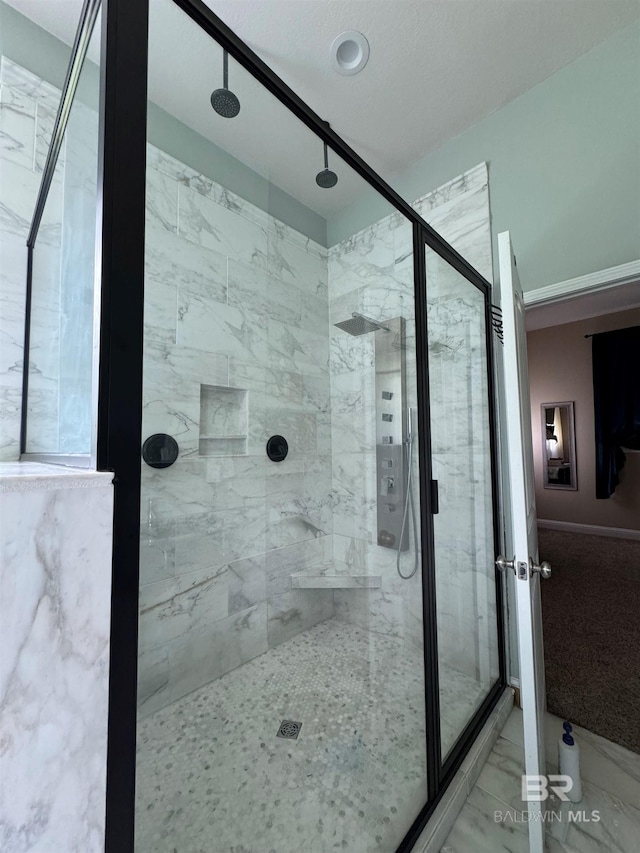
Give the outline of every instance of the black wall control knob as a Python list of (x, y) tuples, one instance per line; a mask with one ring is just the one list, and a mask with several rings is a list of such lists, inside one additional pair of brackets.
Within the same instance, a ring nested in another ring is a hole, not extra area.
[(288, 444), (285, 438), (280, 435), (274, 435), (269, 438), (266, 447), (266, 451), (269, 459), (276, 462), (280, 462), (284, 460), (288, 453)]
[(154, 434), (147, 438), (143, 444), (142, 455), (144, 460), (150, 467), (157, 468), (165, 468), (171, 465), (177, 460), (179, 452), (179, 448), (176, 441), (173, 437), (166, 434)]

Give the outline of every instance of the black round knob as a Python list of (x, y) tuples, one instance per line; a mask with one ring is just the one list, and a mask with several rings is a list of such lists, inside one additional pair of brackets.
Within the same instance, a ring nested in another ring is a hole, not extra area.
[(144, 460), (150, 467), (157, 468), (165, 468), (171, 465), (177, 460), (179, 452), (179, 448), (176, 441), (173, 437), (166, 434), (154, 434), (147, 438), (143, 444), (142, 455)]
[(288, 453), (288, 444), (285, 438), (280, 435), (274, 435), (269, 438), (266, 447), (266, 451), (269, 459), (276, 462), (280, 462), (284, 460)]

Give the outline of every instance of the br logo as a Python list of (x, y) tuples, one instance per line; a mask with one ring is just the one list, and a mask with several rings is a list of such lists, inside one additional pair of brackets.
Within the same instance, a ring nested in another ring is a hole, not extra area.
[(570, 776), (564, 775), (522, 775), (521, 797), (523, 801), (534, 802), (539, 802), (547, 800), (549, 796), (557, 795), (560, 800), (566, 801), (570, 800), (567, 794), (573, 788), (573, 782)]

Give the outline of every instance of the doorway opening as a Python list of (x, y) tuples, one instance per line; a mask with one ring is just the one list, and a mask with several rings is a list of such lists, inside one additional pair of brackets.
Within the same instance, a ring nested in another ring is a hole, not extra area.
[[(640, 342), (640, 279), (604, 283), (596, 290), (577, 290), (561, 300), (534, 303), (527, 312), (527, 343), (531, 398), (532, 434), (540, 550), (553, 566), (553, 576), (541, 587), (545, 656), (547, 710), (640, 754), (640, 679), (630, 651), (640, 644), (637, 609), (640, 598), (640, 449), (624, 446), (617, 484), (608, 498), (596, 497), (600, 476), (597, 449), (598, 391), (594, 406), (594, 341), (599, 335), (614, 336), (621, 330), (637, 329)], [(615, 395), (634, 393), (624, 380), (626, 365), (620, 362), (615, 372), (621, 383), (610, 383), (608, 407), (615, 405)]]

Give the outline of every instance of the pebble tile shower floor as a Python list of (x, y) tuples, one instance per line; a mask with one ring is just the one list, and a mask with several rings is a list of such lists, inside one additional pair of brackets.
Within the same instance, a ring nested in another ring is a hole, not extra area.
[[(399, 640), (359, 629), (334, 618), (307, 631), (141, 721), (138, 730), (136, 853), (326, 853), (348, 849), (349, 853), (387, 853), (395, 848), (426, 799), (424, 776), (425, 735), (422, 657), (416, 649), (409, 650)], [(442, 725), (460, 730), (472, 711), (479, 689), (472, 677), (447, 672)], [(298, 740), (275, 737), (283, 719), (303, 723)]]

